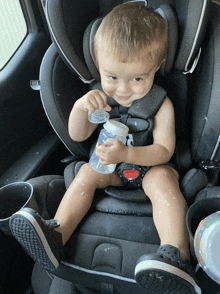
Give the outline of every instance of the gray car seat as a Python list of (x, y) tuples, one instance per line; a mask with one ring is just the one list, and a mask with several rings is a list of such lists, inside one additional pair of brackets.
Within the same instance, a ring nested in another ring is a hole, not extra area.
[[(220, 125), (216, 123), (219, 95), (215, 89), (219, 69), (214, 63), (219, 57), (218, 17), (220, 13), (220, 7), (208, 1), (148, 1), (148, 5), (156, 9), (160, 6), (160, 11), (174, 29), (177, 25), (177, 31), (168, 30), (177, 37), (171, 37), (169, 46), (170, 52), (166, 60), (166, 65), (156, 78), (156, 82), (165, 88), (175, 107), (177, 124), (177, 145), (175, 157), (175, 162), (182, 178), (182, 190), (189, 204), (193, 202), (195, 195), (212, 179), (212, 175), (202, 169), (199, 165), (202, 160), (210, 159), (216, 143), (220, 129)], [(99, 79), (97, 71), (93, 64), (90, 47), (94, 26), (93, 20), (105, 16), (115, 5), (124, 1), (98, 1), (48, 0), (46, 6), (46, 16), (53, 43), (48, 50), (42, 62), (40, 74), (41, 89), (40, 94), (45, 111), (51, 124), (58, 136), (70, 152), (71, 156), (64, 160), (69, 164), (65, 171), (64, 178), (47, 176), (30, 180), (38, 193), (39, 213), (45, 218), (53, 216), (65, 190), (69, 185), (83, 162), (88, 161), (91, 147), (97, 137), (97, 133), (83, 143), (73, 142), (68, 135), (67, 124), (69, 113), (75, 101), (90, 89)], [(71, 283), (74, 293), (83, 293), (83, 291), (93, 291), (92, 293), (148, 293), (135, 284), (133, 273), (136, 262), (141, 255), (157, 251), (159, 244), (159, 238), (153, 222), (151, 202), (139, 191), (129, 191), (129, 201), (124, 201), (123, 192), (109, 195), (108, 191), (97, 191), (92, 208), (67, 243), (66, 258), (54, 274), (51, 288), (57, 283)], [(33, 277), (36, 293), (44, 293), (37, 290), (36, 281), (40, 274), (39, 266), (36, 266)], [(208, 71), (208, 79), (204, 70), (204, 64)], [(175, 53), (175, 43), (173, 38), (177, 40), (177, 49)], [(137, 1), (143, 4), (147, 1)], [(198, 61), (197, 69), (193, 71)], [(82, 285), (86, 290), (81, 290)]]

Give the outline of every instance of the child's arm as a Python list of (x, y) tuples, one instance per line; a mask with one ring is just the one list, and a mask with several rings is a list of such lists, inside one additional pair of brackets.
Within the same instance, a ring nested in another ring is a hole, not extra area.
[(153, 166), (163, 164), (168, 162), (171, 158), (174, 152), (175, 148), (175, 128), (174, 111), (172, 103), (167, 97), (157, 114), (155, 118), (155, 124), (153, 132), (153, 144), (148, 146), (138, 147), (128, 147), (124, 145), (120, 141), (113, 139), (108, 139), (105, 143), (112, 146), (108, 148), (103, 146), (98, 145), (96, 153), (100, 159), (100, 163), (104, 164), (124, 162), (144, 166)]
[(92, 90), (76, 101), (71, 111), (69, 118), (68, 126), (70, 137), (75, 141), (80, 142), (85, 140), (89, 137), (90, 137), (93, 132), (97, 126), (97, 124), (94, 124), (88, 121), (88, 115), (98, 109), (104, 109), (110, 112), (111, 108), (107, 103), (107, 98), (105, 94), (98, 90)]
[(153, 144), (145, 147), (137, 147), (132, 149), (132, 147), (127, 149), (126, 156), (126, 162), (130, 163), (131, 160), (133, 164), (148, 166), (153, 166), (167, 163), (171, 158), (174, 152), (175, 148), (175, 124), (174, 109), (172, 103), (167, 97), (160, 109), (156, 115), (154, 122), (155, 123), (153, 133)]

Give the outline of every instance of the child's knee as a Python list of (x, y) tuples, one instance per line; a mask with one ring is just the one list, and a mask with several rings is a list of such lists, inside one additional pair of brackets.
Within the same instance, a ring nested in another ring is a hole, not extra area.
[(81, 183), (82, 182), (87, 185), (94, 188), (105, 188), (111, 184), (111, 179), (110, 174), (103, 174), (98, 172), (91, 168), (90, 164), (89, 163), (85, 163), (80, 169), (75, 179), (77, 181)]
[(82, 165), (80, 169), (75, 178), (75, 180), (79, 181), (94, 182), (97, 177), (98, 179), (98, 173), (92, 169), (89, 163), (84, 163), (86, 164)]
[(78, 174), (81, 175), (79, 174), (86, 175), (92, 172), (93, 170), (90, 165), (89, 163), (84, 163), (86, 164), (83, 164), (79, 170)]
[(175, 171), (172, 167), (165, 165), (159, 165), (161, 166), (156, 166), (151, 168), (150, 170), (145, 176), (143, 180), (143, 188), (146, 190), (150, 190), (158, 189), (159, 187), (163, 187), (162, 188), (170, 182), (178, 182), (179, 176), (176, 170)]

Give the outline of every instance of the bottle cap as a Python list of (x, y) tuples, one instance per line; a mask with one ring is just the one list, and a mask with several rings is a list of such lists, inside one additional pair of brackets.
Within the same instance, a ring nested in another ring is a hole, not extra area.
[(110, 116), (108, 112), (107, 112), (103, 109), (99, 110), (96, 110), (96, 111), (89, 114), (88, 118), (90, 122), (97, 124), (103, 123), (107, 121), (108, 121)]
[(210, 215), (200, 222), (195, 234), (194, 243), (195, 252), (200, 265), (207, 274), (216, 282), (220, 285), (220, 252), (219, 248), (220, 240), (220, 210)]
[(104, 125), (104, 128), (108, 131), (117, 135), (127, 137), (125, 136), (129, 136), (128, 135), (129, 128), (125, 125), (124, 124), (117, 121), (110, 119), (112, 120), (108, 120)]

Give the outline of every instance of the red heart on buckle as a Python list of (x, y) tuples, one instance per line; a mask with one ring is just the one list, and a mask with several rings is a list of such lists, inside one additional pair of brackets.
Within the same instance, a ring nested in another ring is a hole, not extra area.
[(124, 176), (128, 179), (135, 179), (138, 175), (139, 174), (138, 170), (123, 170), (123, 172)]

